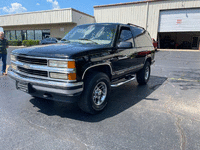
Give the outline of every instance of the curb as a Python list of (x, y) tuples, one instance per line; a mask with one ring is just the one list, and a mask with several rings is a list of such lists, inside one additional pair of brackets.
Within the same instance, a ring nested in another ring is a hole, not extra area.
[(182, 51), (189, 52), (187, 51), (192, 52), (200, 52), (200, 50), (186, 49), (158, 49), (158, 51)]
[(26, 46), (9, 46), (9, 48), (18, 48), (19, 47), (24, 48)]

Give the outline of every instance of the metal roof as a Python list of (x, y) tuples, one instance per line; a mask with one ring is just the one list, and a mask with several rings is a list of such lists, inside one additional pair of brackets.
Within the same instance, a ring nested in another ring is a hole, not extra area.
[(34, 25), (49, 24), (68, 23), (75, 23), (79, 24), (92, 23), (95, 21), (94, 18), (95, 17), (72, 8), (67, 8), (63, 9), (50, 10), (42, 11), (30, 12), (14, 14), (2, 15), (0, 17), (0, 25), (1, 27), (5, 26), (9, 26), (28, 25)]
[(165, 1), (168, 1), (166, 0), (145, 0), (147, 1), (142, 1), (132, 2), (122, 3), (112, 4), (104, 5), (94, 6), (94, 8), (106, 7), (115, 6), (125, 5), (136, 4), (144, 3), (151, 2)]
[(64, 9), (60, 9), (48, 10), (39, 11), (27, 12), (20, 13), (12, 14), (0, 15), (0, 17), (3, 16), (13, 16), (18, 15), (29, 14), (36, 13), (49, 12), (59, 11), (66, 10), (72, 10), (85, 15), (91, 17), (95, 18), (93, 17), (95, 16), (90, 15), (80, 11), (73, 8), (62, 8)]

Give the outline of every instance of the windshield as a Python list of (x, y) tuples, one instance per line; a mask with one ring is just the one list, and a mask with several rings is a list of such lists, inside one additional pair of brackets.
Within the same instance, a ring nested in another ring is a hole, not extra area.
[(107, 45), (111, 45), (115, 34), (116, 29), (116, 25), (106, 25), (94, 24), (92, 25), (84, 25), (78, 26), (72, 29), (62, 40), (62, 41), (71, 42), (87, 43), (94, 44)]

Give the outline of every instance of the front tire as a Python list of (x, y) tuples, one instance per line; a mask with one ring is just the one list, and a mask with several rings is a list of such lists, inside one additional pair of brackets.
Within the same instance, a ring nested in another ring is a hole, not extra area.
[(79, 107), (84, 111), (91, 114), (95, 114), (103, 110), (107, 104), (109, 93), (110, 95), (110, 80), (108, 76), (104, 73), (98, 72), (96, 72), (92, 74), (87, 76), (84, 82), (84, 90), (81, 96), (81, 98), (79, 102), (78, 103)]
[(147, 84), (148, 80), (149, 81), (151, 69), (150, 67), (150, 63), (147, 61), (142, 69), (136, 74), (137, 78), (137, 82), (141, 85), (143, 85)]

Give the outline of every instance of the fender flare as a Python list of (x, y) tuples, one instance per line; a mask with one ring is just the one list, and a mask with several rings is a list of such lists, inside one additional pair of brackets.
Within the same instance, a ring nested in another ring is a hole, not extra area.
[(82, 78), (81, 79), (83, 80), (86, 73), (89, 69), (99, 66), (109, 66), (111, 75), (113, 74), (112, 68), (110, 64), (111, 63), (100, 63), (102, 64), (97, 64), (87, 67), (84, 71), (82, 75)]

